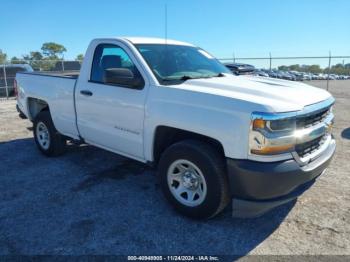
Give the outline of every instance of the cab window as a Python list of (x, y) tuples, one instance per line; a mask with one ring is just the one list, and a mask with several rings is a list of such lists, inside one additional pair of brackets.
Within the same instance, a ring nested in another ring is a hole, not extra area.
[[(120, 47), (116, 45), (106, 44), (101, 44), (96, 47), (94, 55), (91, 73), (90, 81), (98, 83), (115, 85), (125, 87), (137, 88), (139, 89), (144, 86), (144, 82), (142, 77), (139, 71), (127, 53)], [(127, 78), (131, 81), (115, 81), (117, 84), (108, 80), (112, 78), (107, 76), (108, 74), (115, 78), (122, 77)], [(136, 81), (132, 81), (131, 79), (132, 78)]]

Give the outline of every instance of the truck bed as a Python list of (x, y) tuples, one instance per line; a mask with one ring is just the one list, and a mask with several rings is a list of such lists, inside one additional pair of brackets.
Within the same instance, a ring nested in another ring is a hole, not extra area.
[(73, 137), (77, 137), (78, 133), (75, 122), (75, 116), (74, 95), (75, 86), (79, 73), (78, 71), (62, 72), (44, 72), (33, 72), (17, 73), (16, 78), (18, 84), (19, 94), (17, 99), (18, 105), (23, 113), (31, 120), (33, 120), (29, 108), (33, 108), (29, 105), (33, 99), (39, 99), (47, 102), (54, 123), (56, 128), (60, 133)]

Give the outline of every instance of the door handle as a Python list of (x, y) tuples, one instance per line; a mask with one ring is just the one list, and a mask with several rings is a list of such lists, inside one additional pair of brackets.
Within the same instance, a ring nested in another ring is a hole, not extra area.
[(83, 95), (88, 96), (92, 96), (93, 94), (91, 91), (87, 90), (82, 90), (79, 92)]

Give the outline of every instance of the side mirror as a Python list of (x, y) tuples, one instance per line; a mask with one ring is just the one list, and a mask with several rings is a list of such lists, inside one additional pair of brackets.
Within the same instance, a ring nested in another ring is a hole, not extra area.
[(142, 87), (143, 85), (143, 81), (141, 77), (135, 77), (135, 76), (131, 70), (126, 68), (109, 68), (104, 70), (104, 83), (131, 87), (136, 88)]

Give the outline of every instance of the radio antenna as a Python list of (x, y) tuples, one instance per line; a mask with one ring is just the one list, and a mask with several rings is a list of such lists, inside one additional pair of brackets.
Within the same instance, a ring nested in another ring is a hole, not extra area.
[(168, 31), (167, 26), (168, 28), (168, 23), (167, 19), (168, 21), (167, 14), (167, 4), (165, 4), (165, 11), (164, 9), (165, 13), (165, 44), (167, 44), (167, 39), (168, 35), (167, 37), (168, 34), (167, 29)]

